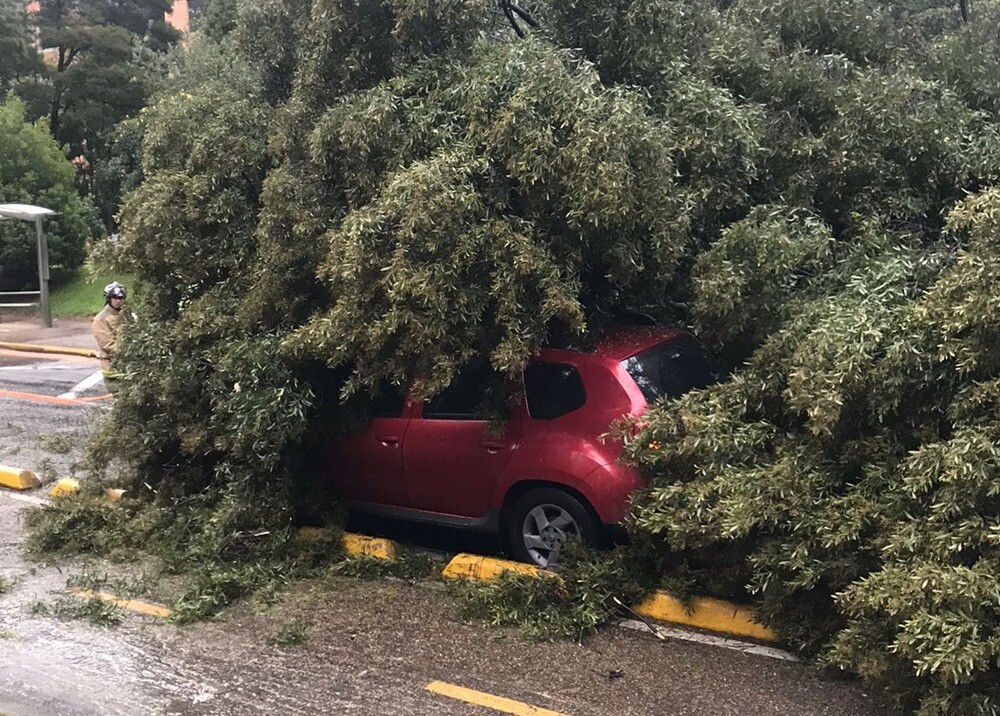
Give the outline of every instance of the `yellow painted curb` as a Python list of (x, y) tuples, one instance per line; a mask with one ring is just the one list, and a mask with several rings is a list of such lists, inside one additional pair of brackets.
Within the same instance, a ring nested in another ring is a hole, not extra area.
[(0, 342), (0, 349), (28, 352), (72, 355), (86, 357), (95, 357), (93, 350), (58, 346), (51, 346), (31, 344)]
[(115, 605), (123, 609), (155, 617), (166, 618), (170, 617), (172, 613), (170, 609), (162, 606), (137, 600), (122, 599), (114, 594), (83, 589), (71, 589), (69, 594), (85, 599), (98, 599)]
[(28, 490), (40, 487), (41, 483), (35, 474), (29, 471), (2, 465), (0, 465), (0, 486), (16, 490)]
[(386, 560), (395, 560), (397, 556), (396, 546), (393, 541), (381, 538), (375, 538), (357, 534), (345, 533), (342, 540), (345, 551), (349, 554), (355, 556), (363, 556)]
[(655, 591), (634, 608), (637, 613), (652, 619), (733, 635), (747, 637), (763, 641), (775, 642), (779, 641), (776, 633), (754, 621), (749, 608), (713, 598), (695, 598), (688, 605), (663, 591)]
[(57, 480), (48, 493), (51, 497), (60, 497), (75, 493), (79, 488), (79, 481), (72, 478), (63, 478), (58, 480)]
[(535, 577), (544, 576), (554, 576), (552, 573), (524, 563), (487, 557), (465, 553), (458, 553), (444, 569), (442, 574), (445, 578), (456, 579), (468, 579), (486, 581), (495, 579), (504, 573), (511, 572)]
[[(751, 608), (712, 598), (695, 598), (688, 605), (663, 591), (655, 591), (633, 609), (639, 615), (659, 621), (770, 642), (778, 642), (779, 638), (775, 632), (754, 621)], [(454, 557), (441, 573), (444, 577), (452, 579), (468, 579), (482, 581), (496, 580), (503, 573), (509, 572), (538, 577), (559, 577), (554, 573), (528, 564), (464, 553), (460, 553)]]
[(121, 489), (110, 488), (106, 490), (105, 495), (107, 501), (114, 503), (120, 502), (127, 490)]
[[(382, 538), (377, 538), (359, 534), (345, 533), (342, 538), (342, 545), (347, 554), (353, 556), (363, 556), (387, 560), (395, 560), (397, 556), (397, 547), (394, 541)], [(307, 526), (299, 528), (296, 534), (296, 539), (303, 541), (319, 542), (332, 540), (333, 532), (327, 529)]]
[(307, 542), (332, 541), (333, 533), (328, 529), (306, 526), (298, 529), (295, 536), (295, 540)]

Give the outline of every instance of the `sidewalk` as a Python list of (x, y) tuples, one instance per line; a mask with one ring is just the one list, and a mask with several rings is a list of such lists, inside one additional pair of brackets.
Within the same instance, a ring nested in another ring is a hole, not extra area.
[(52, 328), (42, 328), (40, 320), (33, 318), (19, 318), (12, 320), (5, 319), (0, 322), (0, 342), (33, 344), (92, 350), (96, 349), (96, 344), (91, 332), (91, 320), (87, 318), (54, 318)]

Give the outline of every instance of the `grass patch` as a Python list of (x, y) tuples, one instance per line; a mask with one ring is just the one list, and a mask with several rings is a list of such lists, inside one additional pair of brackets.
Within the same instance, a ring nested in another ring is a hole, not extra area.
[(301, 645), (307, 641), (309, 624), (301, 619), (296, 619), (291, 622), (280, 629), (271, 640), (272, 644), (283, 647), (292, 647)]
[(15, 580), (1, 573), (0, 574), (0, 595), (6, 594), (8, 592), (12, 589), (15, 583)]
[(65, 317), (92, 316), (104, 307), (103, 287), (114, 280), (123, 283), (129, 290), (133, 289), (135, 283), (134, 276), (115, 274), (111, 271), (97, 270), (85, 265), (66, 283), (54, 289), (50, 297), (50, 305), (54, 316)]
[(36, 601), (31, 608), (32, 615), (48, 616), (66, 620), (83, 620), (95, 626), (106, 627), (115, 626), (124, 619), (125, 613), (120, 607), (97, 598), (82, 599), (63, 597), (52, 602)]

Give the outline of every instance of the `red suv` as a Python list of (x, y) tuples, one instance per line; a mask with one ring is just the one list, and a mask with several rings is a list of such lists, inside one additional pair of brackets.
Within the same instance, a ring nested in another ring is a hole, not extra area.
[(566, 533), (578, 533), (587, 543), (600, 544), (626, 513), (631, 493), (644, 482), (640, 472), (619, 462), (621, 441), (600, 439), (614, 420), (626, 414), (637, 416), (659, 397), (673, 398), (716, 381), (716, 365), (696, 339), (685, 331), (632, 327), (607, 334), (590, 352), (544, 348), (530, 362), (524, 373), (522, 397), (512, 404), (499, 432), (481, 414), (490, 374), (485, 364), (469, 366), (443, 392), (425, 403), (398, 398), (381, 400), (364, 431), (329, 443), (322, 463), (335, 493), (348, 508), (413, 521), (502, 533), (515, 558), (544, 567), (554, 563)]

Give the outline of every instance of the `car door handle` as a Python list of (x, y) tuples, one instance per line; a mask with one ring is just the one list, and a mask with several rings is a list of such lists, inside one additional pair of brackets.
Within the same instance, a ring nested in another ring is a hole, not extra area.
[(388, 447), (394, 447), (398, 446), (399, 438), (395, 436), (378, 436), (377, 439), (383, 446)]
[(488, 453), (495, 454), (507, 446), (505, 443), (492, 441), (484, 441), (480, 443), (481, 447), (485, 447)]

